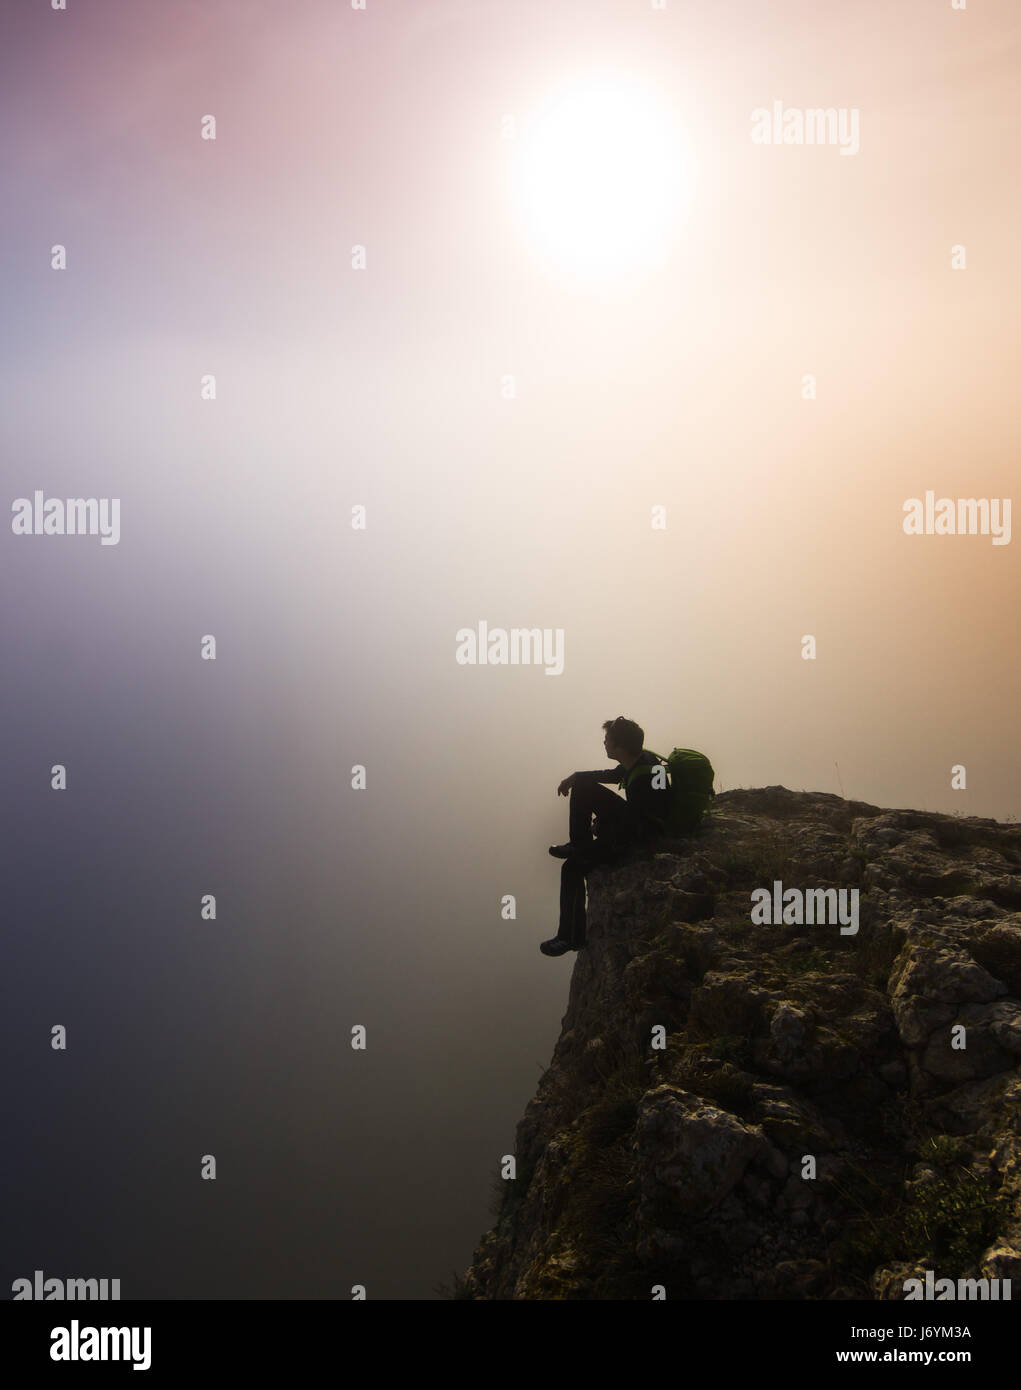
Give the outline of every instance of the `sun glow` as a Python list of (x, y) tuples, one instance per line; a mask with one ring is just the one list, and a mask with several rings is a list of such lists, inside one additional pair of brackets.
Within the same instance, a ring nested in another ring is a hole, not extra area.
[(536, 111), (510, 145), (510, 184), (512, 199), (527, 239), (561, 274), (605, 278), (662, 265), (677, 225), (693, 194), (693, 167), (684, 131), (667, 107), (648, 86), (626, 76), (579, 79), (559, 87)]

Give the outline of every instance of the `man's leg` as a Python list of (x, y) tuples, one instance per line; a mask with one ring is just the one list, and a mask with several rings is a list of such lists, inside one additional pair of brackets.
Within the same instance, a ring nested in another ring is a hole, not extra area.
[(587, 944), (586, 876), (588, 869), (598, 864), (609, 864), (632, 843), (629, 834), (630, 821), (625, 818), (612, 822), (616, 828), (616, 835), (607, 834), (608, 827), (603, 823), (601, 831), (589, 848), (570, 855), (563, 862), (561, 871), (560, 920), (556, 941), (563, 942), (575, 950)]
[[(640, 828), (632, 807), (607, 787), (587, 779), (572, 787), (570, 809), (570, 853), (565, 855), (561, 873), (560, 919), (557, 936), (539, 946), (545, 955), (560, 955), (570, 948), (577, 949), (586, 944), (587, 934), (585, 873), (588, 868), (600, 863), (610, 863), (636, 841)], [(597, 816), (598, 833), (594, 841), (592, 834), (592, 814)]]
[(636, 814), (634, 807), (623, 798), (611, 796), (610, 801), (600, 801), (595, 818), (595, 839), (590, 849), (584, 852), (590, 863), (610, 863), (617, 860), (640, 841), (642, 834), (641, 818)]
[(585, 899), (586, 895), (585, 868), (581, 855), (572, 855), (564, 860), (561, 871), (560, 916), (558, 931), (556, 936), (539, 944), (543, 954), (554, 956), (562, 955), (571, 949), (577, 949), (585, 944), (586, 928)]
[(593, 813), (600, 818), (601, 835), (610, 832), (605, 838), (616, 837), (616, 827), (621, 827), (628, 818), (629, 807), (625, 799), (613, 792), (609, 787), (588, 778), (583, 778), (572, 787), (570, 794), (569, 825), (569, 840), (572, 845), (584, 847), (592, 843), (592, 821)]
[(560, 922), (557, 936), (575, 949), (584, 945), (586, 937), (586, 884), (584, 867), (575, 860), (569, 859), (563, 863), (561, 873)]

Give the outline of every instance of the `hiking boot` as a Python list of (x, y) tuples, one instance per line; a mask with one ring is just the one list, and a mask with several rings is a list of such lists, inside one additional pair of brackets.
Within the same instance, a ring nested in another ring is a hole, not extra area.
[(565, 941), (559, 937), (555, 937), (540, 944), (540, 951), (545, 954), (551, 956), (560, 956), (573, 948)]
[(549, 852), (551, 856), (562, 859), (572, 858), (580, 862), (584, 862), (593, 855), (593, 846), (591, 842), (580, 844), (569, 842), (564, 844), (549, 847)]

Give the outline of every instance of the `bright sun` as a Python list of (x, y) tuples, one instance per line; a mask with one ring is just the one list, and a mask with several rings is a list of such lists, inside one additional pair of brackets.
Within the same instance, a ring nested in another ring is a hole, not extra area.
[(674, 229), (693, 193), (693, 170), (684, 131), (648, 86), (625, 76), (573, 80), (554, 91), (510, 144), (510, 187), (515, 208), (531, 243), (563, 273), (603, 279), (662, 264)]

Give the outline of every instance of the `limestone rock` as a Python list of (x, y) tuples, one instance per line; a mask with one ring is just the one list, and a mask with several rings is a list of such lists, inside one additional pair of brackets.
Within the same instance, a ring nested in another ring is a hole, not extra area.
[[(722, 793), (701, 831), (629, 860), (596, 868), (588, 876), (588, 942), (574, 959), (567, 1008), (551, 1061), (516, 1130), (517, 1178), (502, 1184), (499, 1214), (479, 1245), (461, 1292), (475, 1299), (648, 1299), (651, 1286), (663, 1283), (669, 1298), (901, 1299), (905, 1280), (937, 1268), (941, 1277), (1021, 1277), (1021, 827), (983, 819), (883, 808), (826, 794), (767, 787)], [(751, 923), (751, 893), (779, 879), (787, 887), (854, 887), (859, 893), (859, 933), (845, 938), (837, 926)], [(946, 1208), (963, 1212), (951, 1231), (939, 1215)], [(955, 1025), (963, 1025), (965, 1047), (953, 1047)]]
[(728, 1196), (753, 1158), (767, 1148), (761, 1131), (752, 1131), (730, 1114), (687, 1093), (665, 1085), (650, 1091), (642, 1100), (637, 1123), (637, 1166), (643, 1201), (654, 1213), (670, 1207), (680, 1214), (713, 1210)]

